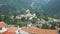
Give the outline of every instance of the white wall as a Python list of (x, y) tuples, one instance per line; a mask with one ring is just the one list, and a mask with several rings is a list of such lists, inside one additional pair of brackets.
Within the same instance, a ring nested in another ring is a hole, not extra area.
[(23, 30), (20, 30), (20, 34), (31, 34)]
[(0, 33), (7, 31), (7, 28), (3, 27), (2, 26), (2, 30), (0, 30)]

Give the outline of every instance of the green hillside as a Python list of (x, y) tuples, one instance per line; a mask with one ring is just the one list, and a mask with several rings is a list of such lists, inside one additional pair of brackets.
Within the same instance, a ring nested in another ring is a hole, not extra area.
[[(60, 16), (60, 3), (59, 5), (60, 1), (60, 0), (0, 0), (0, 13), (7, 15), (11, 15), (14, 14), (12, 15), (24, 14), (25, 10), (28, 9), (30, 9), (33, 13), (33, 11), (36, 12), (41, 12), (41, 11), (45, 12), (48, 16), (52, 16), (56, 18), (60, 18), (59, 14)], [(33, 7), (31, 7), (31, 4), (33, 4)]]

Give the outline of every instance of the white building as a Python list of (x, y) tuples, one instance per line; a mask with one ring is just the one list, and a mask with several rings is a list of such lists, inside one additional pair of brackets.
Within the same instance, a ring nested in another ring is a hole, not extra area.
[(8, 30), (7, 29), (7, 27), (6, 29), (7, 25), (7, 24), (3, 22), (0, 22), (0, 33), (2, 33)]
[(21, 19), (21, 18), (26, 16), (23, 15), (19, 15), (15, 17), (17, 18), (15, 19)]
[(24, 16), (27, 18), (29, 18), (29, 20), (32, 20), (35, 16), (36, 18), (36, 14), (35, 13), (31, 14), (29, 9), (27, 9), (26, 12), (27, 14)]

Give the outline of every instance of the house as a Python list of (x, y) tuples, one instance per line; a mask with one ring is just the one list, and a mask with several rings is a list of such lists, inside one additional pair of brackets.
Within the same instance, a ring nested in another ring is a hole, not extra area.
[(60, 21), (60, 19), (54, 19), (54, 21), (59, 23)]
[(45, 29), (41, 29), (34, 27), (23, 27), (19, 28), (15, 27), (10, 27), (6, 30), (8, 31), (6, 31), (1, 34), (58, 34), (58, 31), (57, 30), (53, 30)]
[(31, 28), (25, 27), (27, 28), (23, 28), (20, 30), (25, 31), (22, 33), (27, 34), (58, 34), (58, 31), (57, 30), (53, 30), (45, 29), (41, 29), (33, 27)]
[(27, 18), (29, 18), (33, 16), (30, 12), (31, 11), (27, 12), (28, 13), (24, 16)]
[(17, 14), (16, 19), (20, 19), (25, 16), (23, 15), (18, 15)]
[(31, 20), (35, 17), (36, 17), (36, 14), (35, 13), (31, 14), (29, 9), (27, 9), (26, 12), (27, 14), (25, 16), (27, 20), (27, 17), (30, 21)]
[(1, 34), (16, 34), (16, 32), (18, 28), (16, 27), (10, 27), (6, 30), (8, 31), (6, 31)]
[(24, 34), (28, 32), (21, 30), (21, 28), (14, 27), (10, 27), (6, 30), (8, 31), (6, 31), (1, 34)]
[[(54, 30), (46, 29), (42, 29), (34, 27), (23, 27), (19, 28), (19, 25), (18, 27), (14, 27), (14, 26), (6, 28), (7, 24), (4, 22), (0, 22), (0, 33), (3, 34), (58, 34), (58, 30)], [(32, 24), (28, 25), (30, 26)]]
[(0, 33), (2, 33), (6, 31), (7, 30), (6, 26), (7, 28), (7, 24), (4, 22), (0, 22)]
[(33, 16), (28, 19), (31, 20), (34, 18), (37, 18), (36, 14), (35, 13), (31, 15)]
[(28, 23), (27, 26), (28, 27), (33, 27), (33, 24), (32, 23)]
[(21, 29), (23, 28), (25, 27), (23, 27), (21, 28), (20, 29), (20, 34), (29, 34), (29, 33)]

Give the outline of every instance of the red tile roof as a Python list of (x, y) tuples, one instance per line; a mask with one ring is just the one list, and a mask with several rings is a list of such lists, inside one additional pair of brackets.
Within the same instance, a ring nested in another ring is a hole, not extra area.
[(9, 32), (15, 32), (17, 29), (17, 27), (10, 27), (6, 30)]
[(15, 27), (9, 27), (7, 31), (2, 33), (3, 34), (16, 34), (17, 28)]
[(17, 34), (14, 32), (6, 32), (8, 31), (1, 33), (3, 34)]
[(56, 30), (51, 30), (45, 29), (33, 28), (22, 28), (22, 30), (23, 30), (30, 33), (31, 34), (58, 34), (58, 31)]
[(8, 25), (4, 22), (0, 22), (0, 28), (7, 26)]

